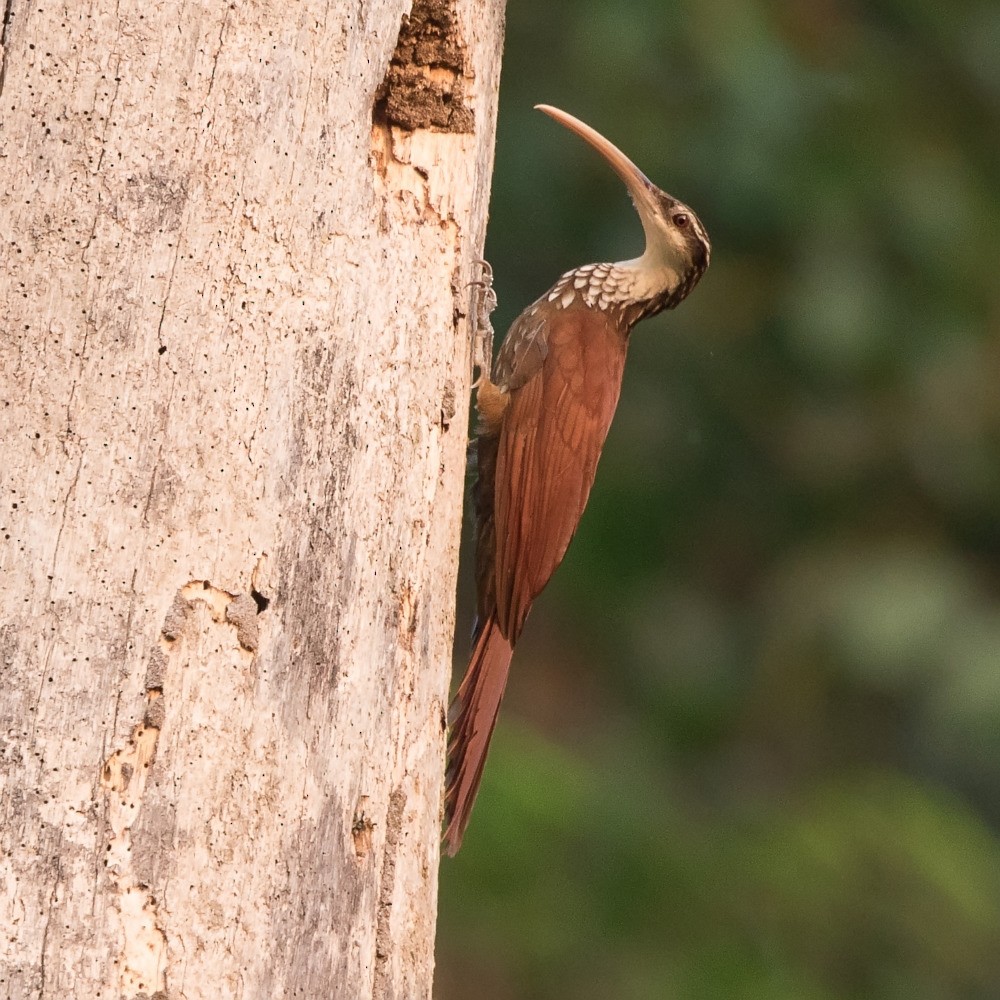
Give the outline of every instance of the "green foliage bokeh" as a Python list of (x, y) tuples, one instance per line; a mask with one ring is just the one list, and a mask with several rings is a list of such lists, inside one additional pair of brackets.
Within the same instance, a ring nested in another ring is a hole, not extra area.
[[(747, 997), (790, 1000), (994, 998), (1000, 992), (1000, 6), (993, 2), (688, 0), (510, 2), (488, 253), (496, 274), (498, 332), (564, 270), (583, 262), (627, 258), (640, 250), (641, 232), (618, 180), (584, 144), (530, 107), (551, 102), (585, 119), (623, 148), (657, 184), (694, 206), (713, 238), (712, 267), (687, 303), (635, 329), (620, 406), (588, 510), (564, 564), (536, 606), (519, 650), (478, 804), (461, 855), (442, 864), (437, 998), (517, 1000)], [(471, 578), (464, 574), (460, 607), (471, 618)]]

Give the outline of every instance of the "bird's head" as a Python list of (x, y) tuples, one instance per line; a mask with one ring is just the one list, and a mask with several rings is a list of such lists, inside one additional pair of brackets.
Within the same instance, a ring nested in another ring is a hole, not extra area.
[(581, 137), (598, 151), (625, 183), (642, 224), (646, 240), (646, 249), (641, 257), (621, 265), (634, 271), (640, 288), (648, 287), (650, 293), (667, 292), (665, 306), (675, 306), (692, 289), (706, 269), (710, 259), (711, 245), (705, 229), (692, 209), (657, 187), (613, 144), (588, 125), (571, 115), (554, 107), (540, 104), (536, 107)]

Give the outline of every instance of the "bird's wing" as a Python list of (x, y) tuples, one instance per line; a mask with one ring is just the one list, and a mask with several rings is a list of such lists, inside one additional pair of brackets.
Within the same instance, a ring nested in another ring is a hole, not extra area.
[[(546, 326), (544, 354), (537, 361), (533, 375), (512, 391), (499, 434), (494, 483), (495, 585), (498, 623), (505, 637), (513, 643), (519, 635), (532, 602), (562, 560), (587, 502), (598, 461), (618, 401), (627, 340), (604, 314), (582, 307), (555, 312)], [(522, 369), (515, 363), (510, 371), (520, 374)]]
[(496, 610), (495, 577), (496, 564), (495, 553), (494, 487), (500, 428), (506, 408), (513, 394), (538, 374), (548, 354), (547, 338), (548, 328), (543, 299), (539, 299), (520, 313), (506, 335), (493, 367), (493, 382), (503, 395), (503, 405), (494, 398), (489, 405), (484, 405), (482, 386), (477, 395), (479, 421), (476, 447), (477, 477), (473, 490), (476, 519), (476, 558), (477, 614), (474, 641), (478, 640), (480, 631)]
[(502, 344), (494, 365), (493, 380), (503, 391), (513, 391), (520, 388), (539, 370), (547, 355), (547, 326), (544, 311), (544, 299), (539, 299), (523, 311), (512, 324)]

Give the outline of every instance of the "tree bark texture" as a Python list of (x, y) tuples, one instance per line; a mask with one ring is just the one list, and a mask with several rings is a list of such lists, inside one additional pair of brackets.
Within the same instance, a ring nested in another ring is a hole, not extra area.
[(376, 0), (358, 4), (237, 2), (44, 4), (7, 0), (0, 61), (0, 489), (0, 997), (430, 997), (445, 719), (464, 470), (469, 379), (468, 288), (485, 231), (504, 6), (496, 0)]

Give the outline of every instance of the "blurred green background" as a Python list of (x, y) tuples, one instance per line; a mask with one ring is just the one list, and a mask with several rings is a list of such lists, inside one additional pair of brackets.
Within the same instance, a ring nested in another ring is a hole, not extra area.
[[(706, 998), (1000, 998), (1000, 3), (951, 1), (723, 0), (510, 0), (488, 252), (496, 273), (498, 333), (564, 270), (589, 261), (624, 259), (641, 251), (641, 231), (619, 181), (582, 141), (530, 108), (542, 100), (577, 114), (622, 147), (657, 184), (694, 206), (713, 239), (712, 266), (689, 300), (634, 331), (623, 393), (589, 507), (564, 564), (535, 608), (521, 643), (476, 810), (460, 856), (441, 865), (438, 1000)], [(455, 665), (464, 670), (472, 611), (472, 580), (465, 560)]]

